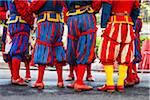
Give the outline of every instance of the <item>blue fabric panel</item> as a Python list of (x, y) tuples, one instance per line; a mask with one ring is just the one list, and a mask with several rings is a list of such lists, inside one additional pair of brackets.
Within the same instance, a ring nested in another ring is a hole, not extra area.
[(136, 20), (139, 15), (140, 11), (140, 9), (138, 8), (134, 8), (131, 13), (130, 15), (132, 19), (134, 24), (133, 28), (134, 28), (135, 31), (136, 29)]
[(101, 22), (101, 28), (106, 28), (107, 24), (108, 21), (111, 14), (112, 5), (108, 3), (104, 2), (102, 4), (102, 9)]

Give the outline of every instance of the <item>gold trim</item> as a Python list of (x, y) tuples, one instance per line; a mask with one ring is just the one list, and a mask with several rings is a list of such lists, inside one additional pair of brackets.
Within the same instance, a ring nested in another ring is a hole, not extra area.
[(45, 12), (44, 15), (43, 19), (38, 20), (37, 23), (39, 23), (45, 21), (46, 19), (47, 14)]
[[(54, 11), (50, 11), (48, 12), (44, 12), (44, 16), (43, 19), (38, 20), (37, 23), (39, 23), (47, 20), (53, 22), (64, 22), (62, 18), (61, 20), (61, 16), (60, 13), (52, 12)], [(56, 18), (52, 18), (51, 19), (50, 14), (56, 14)]]
[(133, 22), (129, 22), (127, 14), (126, 16), (124, 16), (126, 21), (117, 21), (116, 19), (116, 15), (115, 15), (111, 17), (111, 22), (108, 22), (108, 24), (111, 24), (113, 21), (116, 25), (116, 23), (125, 24), (135, 25), (134, 24)]
[(16, 16), (15, 20), (10, 20), (10, 18), (8, 19), (7, 24), (14, 23), (16, 23), (18, 21), (22, 23), (26, 23), (27, 22), (20, 17), (22, 16)]
[[(68, 11), (66, 14), (66, 16), (72, 16), (82, 14), (87, 11), (89, 13), (93, 13), (94, 11), (91, 6), (87, 5), (89, 6), (82, 6), (82, 7), (78, 9), (77, 8), (75, 12), (71, 13)], [(82, 10), (83, 9), (85, 10)]]

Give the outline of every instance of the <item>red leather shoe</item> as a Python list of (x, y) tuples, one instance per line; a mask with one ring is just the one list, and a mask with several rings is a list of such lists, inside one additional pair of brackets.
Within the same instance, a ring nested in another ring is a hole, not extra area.
[(18, 78), (17, 80), (12, 79), (11, 83), (12, 81), (12, 84), (22, 86), (27, 86), (27, 84), (22, 78)]
[(122, 93), (126, 92), (124, 90), (124, 86), (117, 86), (117, 91)]
[(125, 87), (133, 87), (135, 85), (135, 81), (130, 79), (125, 79), (124, 84)]
[(93, 87), (83, 84), (82, 85), (75, 83), (74, 85), (74, 89), (77, 91), (86, 91), (93, 90)]
[(40, 90), (43, 89), (44, 89), (44, 83), (42, 81), (41, 83), (37, 83), (33, 84), (32, 88), (36, 88)]
[(67, 76), (69, 77), (64, 81), (73, 81), (75, 78), (71, 76)]
[(134, 80), (135, 84), (139, 84), (140, 82), (139, 76), (138, 78), (137, 76)]
[(101, 87), (98, 87), (97, 90), (99, 91), (103, 91), (110, 92), (111, 93), (115, 91), (115, 89), (114, 85), (110, 86), (107, 86), (106, 84)]
[(57, 85), (58, 88), (64, 88), (64, 83), (62, 82), (58, 82)]
[(29, 78), (25, 78), (25, 82), (27, 82), (27, 83), (31, 81), (31, 80), (30, 76)]
[(88, 77), (87, 76), (86, 81), (94, 82), (94, 78), (91, 76), (92, 77)]
[(72, 88), (73, 90), (75, 82), (71, 83), (73, 84), (69, 84), (68, 83), (67, 88)]

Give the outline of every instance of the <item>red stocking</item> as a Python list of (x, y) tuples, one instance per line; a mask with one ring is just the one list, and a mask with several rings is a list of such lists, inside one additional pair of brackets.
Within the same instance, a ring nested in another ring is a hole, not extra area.
[(87, 78), (90, 77), (92, 77), (91, 70), (91, 65), (88, 65), (87, 68)]
[(62, 73), (62, 66), (56, 66), (56, 68), (58, 79), (58, 83), (61, 82), (63, 82)]
[(135, 75), (137, 76), (137, 73), (136, 64), (133, 64), (133, 70)]
[(80, 85), (84, 84), (83, 79), (86, 67), (88, 66), (86, 65), (78, 65), (77, 68), (77, 80), (76, 83), (78, 84), (82, 84)]
[(23, 63), (25, 63), (26, 70), (26, 74), (25, 78), (31, 78), (30, 73), (30, 69), (29, 62), (27, 60)]
[(131, 82), (134, 81), (133, 78), (133, 72), (132, 74), (133, 64), (131, 62), (128, 67), (127, 76), (127, 78), (126, 79)]
[(69, 77), (74, 77), (73, 70), (74, 72), (74, 66), (70, 66), (70, 72)]
[(16, 80), (20, 78), (19, 72), (20, 68), (20, 62), (22, 61), (18, 60), (20, 59), (14, 58), (12, 60), (12, 74), (13, 72), (12, 76), (13, 74), (13, 79)]
[(39, 65), (38, 68), (38, 78), (36, 82), (37, 83), (42, 83), (43, 81), (43, 79), (45, 68), (47, 66), (43, 65)]

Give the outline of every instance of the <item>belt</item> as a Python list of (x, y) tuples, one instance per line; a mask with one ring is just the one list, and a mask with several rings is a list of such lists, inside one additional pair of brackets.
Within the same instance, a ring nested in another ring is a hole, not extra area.
[(83, 32), (79, 35), (75, 37), (75, 36), (68, 34), (68, 38), (72, 39), (73, 40), (78, 40), (79, 37), (82, 36), (90, 34), (92, 34), (92, 33), (97, 31), (97, 27), (94, 28), (96, 29), (89, 29), (88, 31), (84, 32)]
[[(126, 15), (122, 16), (113, 15), (112, 17), (111, 15), (109, 22), (107, 23), (118, 23), (127, 24), (134, 25), (134, 24), (131, 19), (130, 16)], [(120, 21), (120, 16), (121, 18), (122, 19), (123, 17), (123, 20), (121, 20)]]
[[(62, 18), (61, 19), (61, 14), (57, 12), (53, 11), (47, 11), (43, 12), (37, 15), (39, 16), (43, 16), (41, 15), (45, 16), (43, 18), (38, 20), (37, 23), (39, 23), (47, 20), (53, 22), (64, 22)], [(56, 18), (52, 18), (51, 15), (54, 15), (55, 13)]]
[(121, 16), (130, 16), (130, 14), (125, 11), (124, 13), (117, 13), (113, 12), (111, 13), (112, 15)]
[(43, 45), (51, 47), (59, 46), (63, 46), (63, 43), (61, 42), (57, 42), (53, 44), (47, 43), (48, 42), (44, 42), (38, 39), (36, 39), (36, 42)]
[[(69, 10), (66, 14), (66, 16), (72, 16), (82, 14), (86, 12), (91, 13), (95, 12), (94, 11), (90, 5), (87, 6), (75, 7), (75, 10)], [(76, 6), (77, 6), (77, 5), (76, 4)]]
[(15, 16), (15, 19), (14, 20), (10, 20), (11, 17), (8, 19), (7, 24), (14, 23), (18, 22), (18, 21), (22, 23), (26, 23), (27, 22), (20, 17), (22, 16)]

